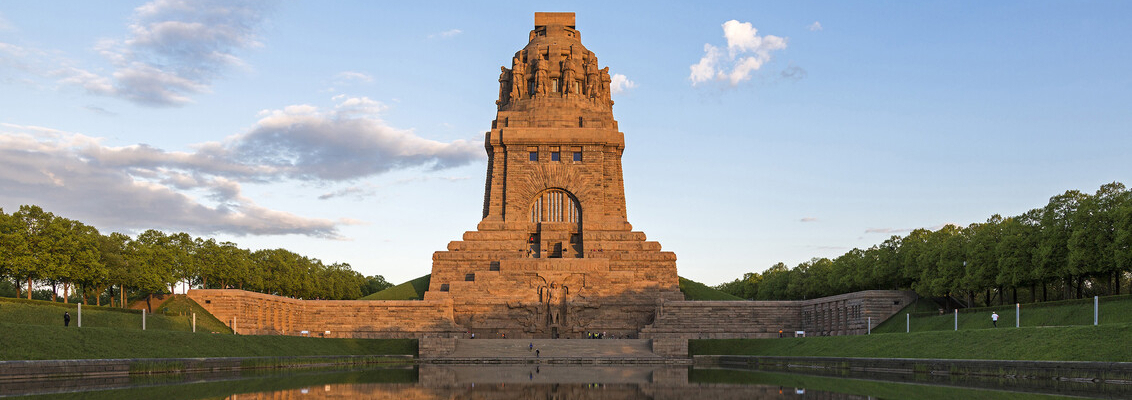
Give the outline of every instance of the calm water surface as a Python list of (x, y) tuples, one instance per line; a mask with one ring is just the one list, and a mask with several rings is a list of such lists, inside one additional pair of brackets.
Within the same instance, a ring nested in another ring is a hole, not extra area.
[(1014, 399), (1127, 398), (1129, 387), (1093, 384), (1049, 381), (1018, 385), (1013, 381), (998, 379), (962, 382), (947, 378), (911, 377), (887, 377), (882, 379), (913, 379), (909, 382), (882, 381), (879, 376), (860, 379), (741, 370), (724, 370), (675, 367), (533, 365), (473, 366), (427, 365), (397, 369), (273, 371), (250, 371), (200, 375), (158, 375), (146, 377), (7, 383), (0, 383), (0, 397), (30, 399), (159, 399), (163, 400), (230, 399), (270, 399), (274, 400), (303, 399), (553, 399), (714, 399)]

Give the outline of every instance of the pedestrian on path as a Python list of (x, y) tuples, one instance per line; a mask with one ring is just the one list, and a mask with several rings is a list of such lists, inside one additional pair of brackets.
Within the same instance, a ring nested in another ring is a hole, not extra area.
[(69, 312), (65, 312), (63, 318), (65, 327), (69, 326), (69, 323), (71, 319)]
[(536, 358), (539, 358), (540, 356), (540, 350), (535, 349), (537, 350), (535, 350)]
[(533, 343), (532, 341), (529, 345), (529, 351), (533, 350)]
[(996, 312), (992, 312), (992, 316), (991, 317), (993, 326), (996, 328), (997, 328), (997, 322), (999, 318), (998, 314)]

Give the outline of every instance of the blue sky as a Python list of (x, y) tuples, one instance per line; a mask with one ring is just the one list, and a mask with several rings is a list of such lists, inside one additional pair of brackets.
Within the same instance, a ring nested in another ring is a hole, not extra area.
[[(482, 140), (494, 116), (498, 71), (525, 43), (536, 11), (574, 11), (584, 44), (622, 80), (613, 110), (628, 143), (623, 160), (630, 223), (677, 254), (680, 275), (713, 285), (782, 262), (792, 266), (814, 257), (832, 257), (916, 228), (979, 222), (996, 213), (1015, 216), (1070, 188), (1091, 192), (1105, 182), (1132, 183), (1132, 59), (1132, 2), (748, 2), (578, 2), (567, 5), (533, 2), (358, 2), (161, 0), (150, 2), (8, 1), (0, 3), (0, 207), (9, 212), (30, 203), (109, 231), (132, 233), (151, 228), (222, 238), (253, 249), (281, 247), (400, 282), (429, 273), (432, 253), (476, 226), (481, 214), (485, 163)], [(693, 65), (712, 66), (694, 75)]]

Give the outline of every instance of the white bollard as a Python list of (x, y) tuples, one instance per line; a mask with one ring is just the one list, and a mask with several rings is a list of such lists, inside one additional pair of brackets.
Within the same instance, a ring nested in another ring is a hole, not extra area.
[(1099, 323), (1099, 296), (1094, 296), (1094, 326), (1097, 326)]
[(195, 333), (196, 331), (196, 317), (195, 313), (196, 312), (192, 313), (192, 332)]
[(908, 314), (906, 314), (906, 333), (910, 332), (910, 313)]
[(146, 309), (143, 308), (142, 311), (142, 329), (143, 331), (146, 330)]
[(867, 318), (868, 322), (868, 327), (867, 334), (870, 335), (871, 335), (871, 317), (869, 317)]
[(82, 324), (82, 303), (78, 303), (77, 306), (78, 306), (77, 319), (77, 326), (81, 328)]
[(954, 312), (954, 330), (957, 331), (958, 329), (958, 309), (955, 309)]
[(1020, 328), (1020, 303), (1016, 303), (1016, 328)]
[(236, 318), (234, 315), (232, 318), (232, 322), (231, 326), (233, 333), (233, 334), (237, 334), (236, 325)]

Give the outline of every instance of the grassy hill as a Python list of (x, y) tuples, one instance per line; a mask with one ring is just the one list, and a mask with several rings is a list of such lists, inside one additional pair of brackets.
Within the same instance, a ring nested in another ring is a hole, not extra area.
[(681, 277), (679, 279), (679, 285), (681, 292), (683, 292), (686, 300), (723, 300), (732, 301), (745, 299), (714, 289), (704, 284)]
[[(1021, 304), (1021, 327), (1093, 325), (1093, 299), (1087, 299)], [(907, 307), (892, 318), (873, 328), (873, 333), (904, 333), (906, 329), (905, 314), (911, 313), (910, 327), (912, 332), (937, 331), (953, 331), (955, 327), (955, 316), (950, 312), (938, 313), (938, 306), (926, 299), (921, 299)], [(991, 312), (997, 312), (1000, 318), (998, 324), (999, 328), (1013, 328), (1015, 324), (1015, 305), (1008, 306), (963, 309), (959, 311), (959, 331), (991, 328)], [(1100, 323), (1104, 325), (1111, 324), (1132, 324), (1132, 295), (1101, 297), (1099, 303)]]
[(425, 293), (429, 288), (431, 274), (429, 274), (366, 296), (359, 299), (362, 300), (422, 300)]
[(690, 353), (695, 354), (720, 354), (788, 356), (973, 359), (1130, 362), (1132, 358), (1132, 324), (1113, 324), (1097, 326), (1041, 327), (1019, 328), (977, 329), (962, 331), (936, 331), (848, 336), (773, 339), (690, 340)]
[[(231, 333), (230, 329), (186, 296), (174, 296), (152, 314), (146, 316), (146, 330), (177, 331), (192, 331), (192, 312), (197, 314), (197, 332)], [(0, 298), (0, 323), (8, 323), (25, 325), (62, 326), (64, 312), (70, 312), (72, 326), (77, 326), (78, 320), (77, 305), (58, 303), (49, 301), (6, 298)], [(141, 331), (142, 318), (140, 310), (83, 305), (82, 322), (83, 327), (99, 327)]]
[(415, 339), (332, 339), (286, 336), (255, 336), (231, 335), (152, 330), (142, 330), (86, 326), (84, 305), (84, 328), (75, 327), (28, 325), (0, 322), (0, 360), (53, 359), (146, 358), (244, 357), (330, 355), (373, 355), (416, 354), (417, 346)]

